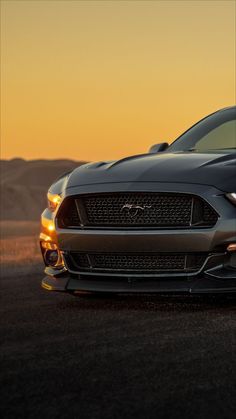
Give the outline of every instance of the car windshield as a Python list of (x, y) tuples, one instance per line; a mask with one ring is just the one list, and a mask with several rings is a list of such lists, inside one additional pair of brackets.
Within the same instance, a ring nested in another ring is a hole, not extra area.
[(236, 151), (236, 106), (213, 114), (205, 118), (188, 130), (169, 146), (168, 152), (209, 152), (231, 150)]

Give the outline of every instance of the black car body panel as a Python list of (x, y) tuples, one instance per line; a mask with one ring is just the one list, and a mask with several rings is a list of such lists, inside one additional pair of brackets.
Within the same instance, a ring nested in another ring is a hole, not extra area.
[(228, 183), (233, 182), (235, 187), (236, 169), (236, 151), (230, 155), (222, 155), (222, 153), (209, 153), (205, 154), (199, 153), (162, 153), (155, 155), (151, 154), (138, 156), (134, 156), (110, 163), (97, 163), (84, 165), (73, 171), (68, 180), (67, 188), (75, 187), (79, 185), (100, 185), (106, 183), (137, 182), (146, 182), (195, 184), (215, 186), (223, 190), (228, 190)]
[[(225, 195), (236, 192), (236, 137), (232, 148), (228, 146), (232, 139), (232, 125), (230, 139), (226, 138), (226, 150), (223, 144), (221, 149), (199, 150), (184, 146), (182, 151), (178, 144), (185, 143), (192, 130), (196, 131), (196, 144), (203, 138), (211, 144), (212, 127), (221, 127), (226, 122), (236, 121), (236, 108), (232, 107), (218, 112), (205, 119), (184, 134), (166, 150), (157, 154), (147, 154), (128, 157), (117, 161), (86, 164), (60, 179), (49, 190), (51, 196), (59, 196), (59, 203), (52, 212), (47, 208), (42, 215), (42, 229), (40, 240), (43, 255), (46, 266), (45, 271), (47, 275), (43, 280), (42, 284), (45, 289), (72, 292), (98, 291), (117, 292), (180, 292), (203, 293), (236, 292), (236, 204)], [(55, 255), (53, 251), (58, 253), (58, 261), (51, 263)], [(193, 142), (191, 135), (189, 141)]]

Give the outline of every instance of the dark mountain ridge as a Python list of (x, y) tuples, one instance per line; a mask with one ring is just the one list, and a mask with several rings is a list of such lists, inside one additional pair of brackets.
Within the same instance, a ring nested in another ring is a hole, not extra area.
[(1, 220), (8, 220), (35, 221), (39, 220), (40, 215), (46, 205), (46, 195), (48, 187), (59, 177), (65, 173), (72, 170), (86, 162), (74, 161), (65, 159), (53, 160), (26, 160), (17, 158), (10, 160), (0, 160), (0, 168), (1, 178), (0, 183), (1, 187), (0, 216)]

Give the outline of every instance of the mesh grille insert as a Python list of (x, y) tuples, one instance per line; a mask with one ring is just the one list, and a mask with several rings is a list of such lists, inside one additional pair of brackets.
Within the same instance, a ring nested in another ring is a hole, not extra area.
[(84, 204), (89, 224), (98, 225), (134, 225), (138, 226), (149, 225), (161, 226), (172, 225), (179, 225), (184, 226), (189, 225), (191, 213), (192, 197), (188, 196), (164, 195), (152, 194), (149, 193), (145, 194), (123, 194), (88, 197), (84, 198)]
[(97, 270), (108, 271), (147, 272), (151, 271), (154, 272), (162, 271), (173, 272), (186, 272), (197, 271), (202, 267), (207, 255), (203, 254), (182, 254), (184, 253), (168, 254), (164, 253), (154, 254), (150, 253), (146, 254), (141, 253), (137, 254), (103, 253), (89, 253), (89, 254), (77, 252), (72, 252), (67, 255), (67, 262), (71, 270)]
[(198, 197), (186, 194), (176, 193), (162, 193), (134, 192), (132, 193), (111, 193), (107, 194), (103, 193), (99, 194), (83, 195), (65, 200), (65, 204), (62, 204), (62, 210), (59, 211), (58, 220), (59, 226), (73, 227), (88, 226), (112, 228), (113, 227), (147, 227), (160, 228), (169, 227), (180, 228), (196, 226), (213, 226), (216, 222), (218, 218), (217, 214), (209, 204)]

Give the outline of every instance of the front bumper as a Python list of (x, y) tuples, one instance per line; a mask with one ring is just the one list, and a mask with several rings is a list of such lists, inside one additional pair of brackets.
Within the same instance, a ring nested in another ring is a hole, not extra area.
[[(230, 255), (225, 251), (230, 243), (236, 243), (236, 208), (224, 198), (223, 193), (213, 188), (204, 188), (199, 185), (191, 185), (190, 193), (194, 193), (209, 202), (219, 215), (219, 219), (213, 228), (208, 228), (152, 230), (145, 229), (141, 230), (79, 229), (66, 229), (58, 228), (50, 234), (51, 240), (57, 243), (58, 247), (64, 256), (71, 252), (92, 252), (129, 253), (154, 253), (177, 252), (204, 253), (209, 255), (206, 262), (198, 272), (181, 274), (150, 274), (146, 273), (140, 274), (121, 272), (92, 272), (74, 271), (66, 263), (66, 256), (64, 260), (64, 267), (57, 269), (46, 267), (45, 271), (47, 275), (42, 282), (42, 286), (48, 290), (72, 292), (76, 291), (130, 293), (141, 293), (148, 292), (163, 293), (167, 292), (182, 293), (229, 293), (236, 292), (236, 266), (232, 267), (228, 262)], [(53, 222), (53, 215), (46, 209), (42, 216), (42, 228), (41, 241), (47, 232), (47, 226)], [(124, 190), (125, 185), (119, 184), (100, 186), (102, 192), (107, 190), (118, 191)], [(173, 185), (158, 185), (158, 190), (173, 191)], [(84, 193), (83, 188), (72, 188), (68, 195)], [(156, 190), (157, 184), (145, 184), (145, 191)], [(126, 185), (127, 190), (140, 188), (140, 184)], [(186, 185), (178, 185), (178, 192), (186, 191)], [(87, 186), (86, 193), (90, 192)], [(100, 192), (97, 187), (95, 192)], [(91, 187), (91, 193), (95, 191)]]

